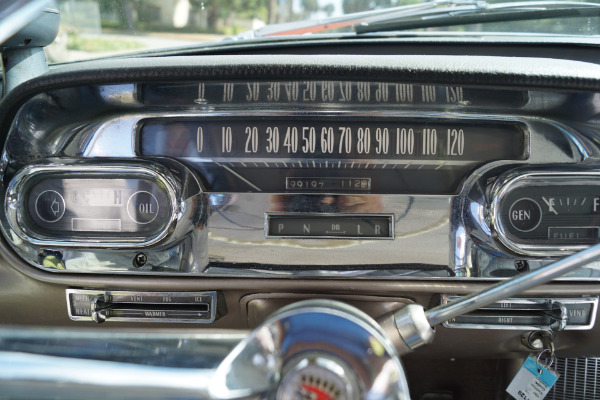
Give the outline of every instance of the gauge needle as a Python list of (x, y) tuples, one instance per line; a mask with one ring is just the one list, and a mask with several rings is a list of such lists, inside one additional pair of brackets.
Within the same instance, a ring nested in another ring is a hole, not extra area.
[(546, 198), (542, 196), (542, 199), (546, 204), (548, 206), (549, 212), (553, 212), (556, 216), (559, 213), (555, 210), (554, 205), (555, 205), (554, 198), (546, 199)]
[(229, 167), (221, 163), (215, 162), (217, 165), (225, 169), (230, 173), (250, 186), (254, 189), (259, 192), (262, 192), (262, 190), (247, 179), (242, 176)]

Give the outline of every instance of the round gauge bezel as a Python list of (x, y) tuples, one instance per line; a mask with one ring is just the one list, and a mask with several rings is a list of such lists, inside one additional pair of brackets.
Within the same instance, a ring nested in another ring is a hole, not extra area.
[(505, 202), (508, 196), (513, 190), (526, 186), (580, 186), (584, 185), (595, 186), (600, 186), (600, 171), (514, 171), (501, 177), (494, 185), (491, 192), (490, 215), (490, 225), (498, 240), (506, 247), (515, 253), (530, 256), (562, 256), (588, 248), (590, 244), (551, 244), (529, 243), (518, 240), (511, 235), (506, 226), (509, 222), (504, 222), (501, 213), (505, 206)]
[[(28, 166), (15, 175), (8, 186), (4, 204), (7, 219), (10, 227), (20, 238), (33, 245), (54, 248), (71, 247), (102, 248), (135, 248), (152, 246), (163, 240), (172, 229), (177, 217), (177, 196), (175, 180), (165, 168), (155, 163), (147, 162), (107, 162), (101, 164), (81, 163), (70, 164), (60, 163), (52, 163)], [(75, 235), (60, 237), (50, 235), (35, 228), (28, 214), (27, 208), (28, 194), (33, 187), (40, 182), (47, 179), (112, 179), (137, 179), (153, 183), (164, 192), (167, 202), (164, 222), (157, 230), (146, 235), (118, 235), (106, 233), (100, 233), (92, 235)]]

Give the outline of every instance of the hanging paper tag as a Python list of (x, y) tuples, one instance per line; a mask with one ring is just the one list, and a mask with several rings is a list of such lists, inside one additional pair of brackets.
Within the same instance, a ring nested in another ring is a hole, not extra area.
[(538, 364), (535, 358), (529, 356), (519, 370), (506, 390), (506, 392), (518, 400), (542, 400), (547, 394), (558, 379), (558, 374), (548, 369), (542, 364)]

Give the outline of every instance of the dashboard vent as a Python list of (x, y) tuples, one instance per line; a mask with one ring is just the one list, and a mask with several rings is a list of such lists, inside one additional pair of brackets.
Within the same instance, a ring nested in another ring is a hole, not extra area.
[(558, 380), (553, 388), (546, 397), (549, 400), (596, 400), (600, 398), (600, 358), (561, 358), (557, 360), (557, 371), (560, 375)]
[(152, 322), (175, 323), (212, 323), (216, 317), (216, 292), (150, 292), (128, 291), (114, 291), (67, 289), (66, 292), (70, 319), (76, 321), (94, 321), (100, 323), (108, 320), (118, 322)]
[[(598, 306), (599, 297), (587, 297), (583, 298), (512, 298), (488, 305), (470, 313), (465, 314), (445, 322), (443, 326), (449, 328), (472, 329), (500, 329), (527, 330), (550, 329), (561, 320), (565, 324), (564, 329), (569, 330), (588, 330), (593, 328)], [(447, 295), (442, 295), (442, 304), (446, 304), (459, 298), (459, 296)]]

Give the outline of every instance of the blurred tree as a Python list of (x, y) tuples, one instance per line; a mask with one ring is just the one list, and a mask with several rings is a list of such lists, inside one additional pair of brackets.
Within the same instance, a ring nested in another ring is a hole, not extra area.
[(224, 25), (231, 25), (235, 24), (235, 17), (252, 18), (258, 18), (266, 22), (277, 19), (277, 0), (189, 0), (193, 10), (206, 13), (206, 17), (207, 27), (209, 31), (216, 32), (219, 27), (219, 21), (224, 21)]
[(214, 32), (217, 30), (218, 24), (219, 19), (222, 17), (221, 12), (224, 9), (230, 9), (233, 5), (233, 0), (190, 0), (190, 3), (192, 10), (199, 10), (204, 13), (206, 13), (206, 21), (208, 30)]
[(269, 24), (273, 24), (278, 22), (279, 6), (279, 1), (277, 0), (268, 0), (266, 1), (267, 13), (267, 19), (266, 23)]
[(334, 5), (331, 3), (329, 3), (324, 6), (323, 5), (322, 11), (326, 13), (328, 17), (331, 17), (335, 9)]
[(319, 7), (318, 0), (301, 0), (302, 11), (304, 19), (305, 18), (309, 18), (311, 14), (319, 10)]
[(376, 0), (343, 0), (343, 7), (344, 13), (350, 13), (371, 10), (377, 8), (383, 8), (390, 7), (395, 5), (410, 4), (421, 1), (417, 0)]
[(99, 2), (99, 6), (101, 13), (107, 13), (118, 16), (119, 19), (124, 28), (128, 28), (130, 30), (135, 30), (135, 25), (137, 21), (137, 9), (142, 6), (142, 1), (138, 0), (104, 0)]
[(360, 11), (364, 10), (365, 5), (363, 0), (343, 0), (343, 7), (344, 13), (351, 13)]

